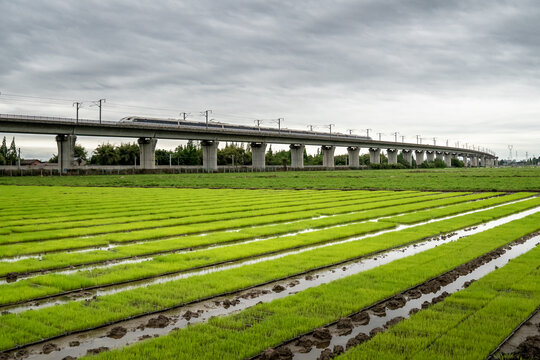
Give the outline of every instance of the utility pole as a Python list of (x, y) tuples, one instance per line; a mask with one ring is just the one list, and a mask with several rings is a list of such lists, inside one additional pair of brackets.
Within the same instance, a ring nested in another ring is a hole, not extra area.
[(208, 129), (209, 119), (209, 114), (213, 113), (212, 112), (212, 110), (205, 110), (205, 111), (201, 113), (201, 114), (205, 116), (206, 128), (207, 129)]
[(335, 124), (330, 124), (328, 125), (329, 129), (329, 133), (331, 136), (332, 132), (332, 126), (335, 126)]
[(395, 142), (397, 142), (397, 137), (399, 133), (397, 132), (394, 133), (395, 138)]
[(403, 144), (404, 142), (404, 138), (406, 137), (402, 135), (401, 137), (402, 141)]
[(447, 138), (446, 143), (446, 147), (448, 147), (449, 141)]
[(433, 141), (434, 146), (436, 146), (436, 139), (434, 136)]
[(78, 124), (79, 120), (79, 109), (81, 108), (82, 104), (82, 102), (74, 102), (73, 105), (74, 106), (76, 107), (76, 124)]
[(21, 163), (21, 150), (19, 146), (18, 150), (18, 154), (17, 163), (18, 169), (20, 169)]
[(273, 120), (273, 121), (278, 124), (278, 132), (281, 132), (281, 124), (284, 120), (284, 118), (279, 118), (275, 120)]
[(257, 125), (259, 132), (260, 130), (260, 122), (261, 124), (262, 120), (254, 120), (254, 121)]
[[(183, 121), (185, 122), (188, 115), (188, 113), (184, 112), (183, 112), (178, 115), (182, 116)], [(180, 126), (180, 121), (178, 121), (178, 126)]]
[(368, 138), (369, 138), (369, 132), (373, 129), (368, 129), (370, 128), (366, 129), (366, 133)]
[(106, 99), (100, 99), (94, 103), (99, 107), (99, 124), (103, 123), (102, 122), (102, 103), (105, 103), (106, 101)]
[(381, 141), (382, 132), (381, 134), (380, 132), (376, 134), (378, 134), (379, 141)]
[(421, 144), (421, 135), (416, 135), (417, 144)]
[(309, 128), (311, 132), (313, 132), (313, 128), (316, 126), (310, 124), (309, 126), (308, 124), (308, 128)]
[(172, 167), (172, 155), (173, 154), (169, 153), (169, 167)]
[(353, 129), (348, 129), (349, 135), (352, 135)]

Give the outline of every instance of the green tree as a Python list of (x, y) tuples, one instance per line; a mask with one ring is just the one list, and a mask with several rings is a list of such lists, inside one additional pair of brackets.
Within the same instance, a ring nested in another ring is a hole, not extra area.
[[(179, 165), (198, 165), (202, 164), (202, 149), (198, 148), (192, 140), (188, 140), (186, 147), (181, 145), (176, 148), (173, 153), (173, 163)], [(167, 162), (168, 165), (168, 159)]]
[(12, 165), (16, 164), (18, 158), (16, 145), (15, 142), (15, 137), (13, 137), (11, 144), (7, 152), (7, 154), (6, 159), (9, 164)]
[[(138, 144), (134, 143), (128, 143), (122, 144), (114, 149), (116, 153), (118, 158), (118, 163), (116, 164), (123, 165), (134, 165), (136, 160), (139, 160), (140, 154), (140, 149)], [(141, 161), (137, 161), (138, 164)]]
[(0, 153), (0, 165), (6, 165), (6, 160), (2, 153)]
[(106, 144), (102, 144), (97, 147), (94, 151), (90, 161), (92, 164), (103, 165), (116, 165), (120, 163), (120, 158), (118, 153), (113, 145), (108, 143)]
[(464, 166), (464, 162), (456, 158), (452, 158), (451, 161), (451, 163), (452, 167), (463, 168)]
[(267, 152), (266, 157), (266, 163), (269, 165), (283, 165), (285, 161), (286, 164), (290, 165), (290, 150), (280, 150), (282, 151), (274, 152)]
[(304, 150), (304, 164), (307, 165), (322, 165), (323, 163), (323, 157), (320, 148), (317, 148), (317, 151), (315, 155), (308, 155), (305, 149)]
[(218, 149), (217, 156), (218, 165), (232, 165), (234, 157), (234, 165), (246, 165), (251, 164), (252, 160), (252, 154), (247, 152), (242, 145), (238, 145), (234, 143), (226, 144), (224, 149)]
[(406, 161), (402, 153), (399, 153), (397, 157), (397, 163), (402, 165), (406, 168), (411, 168), (412, 166), (413, 165)]
[(87, 161), (87, 157), (88, 155), (87, 151), (83, 146), (79, 145), (75, 145), (74, 150), (74, 158), (80, 162), (81, 161)]
[[(87, 161), (87, 154), (88, 154), (86, 149), (80, 145), (75, 145), (74, 150), (74, 158), (79, 164), (80, 165), (83, 161)], [(50, 163), (58, 163), (58, 154), (53, 154), (53, 156), (47, 161)]]
[(2, 144), (0, 148), (0, 156), (1, 154), (6, 161), (7, 161), (7, 157), (8, 151), (6, 138), (4, 135), (3, 139)]
[(369, 165), (370, 163), (370, 155), (368, 154), (362, 154), (364, 155), (360, 155), (360, 165)]
[(348, 155), (346, 154), (342, 154), (344, 155), (339, 155), (335, 156), (335, 165), (348, 165)]

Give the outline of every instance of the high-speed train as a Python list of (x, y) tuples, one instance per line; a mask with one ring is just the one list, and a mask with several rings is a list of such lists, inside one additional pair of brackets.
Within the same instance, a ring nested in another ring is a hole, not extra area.
[[(212, 121), (207, 124), (204, 122), (186, 121), (172, 118), (164, 119), (166, 118), (155, 118), (131, 116), (122, 118), (119, 122), (126, 123), (132, 123), (153, 125), (151, 124), (179, 127), (180, 126), (206, 128), (228, 130), (256, 131), (273, 132), (278, 132), (290, 134), (323, 136), (326, 137), (330, 134), (326, 133), (282, 128), (281, 130), (274, 128), (251, 126), (233, 124), (217, 122)], [(364, 140), (371, 140), (371, 137), (353, 135), (349, 135), (338, 133), (332, 133), (332, 137), (337, 137), (352, 138)]]

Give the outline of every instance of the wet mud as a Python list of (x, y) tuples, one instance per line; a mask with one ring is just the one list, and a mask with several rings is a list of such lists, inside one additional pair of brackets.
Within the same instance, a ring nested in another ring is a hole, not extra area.
[(540, 306), (533, 314), (515, 329), (511, 334), (488, 359), (522, 359), (526, 360), (533, 359), (540, 359)]

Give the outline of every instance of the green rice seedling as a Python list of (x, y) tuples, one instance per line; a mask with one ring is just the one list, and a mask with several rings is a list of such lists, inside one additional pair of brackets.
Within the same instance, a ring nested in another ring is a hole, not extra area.
[[(246, 240), (280, 235), (293, 232), (326, 227), (367, 220), (384, 216), (427, 208), (432, 208), (462, 202), (470, 201), (499, 194), (497, 193), (482, 193), (418, 202), (411, 204), (364, 211), (314, 219), (302, 220), (290, 223), (282, 224), (265, 225), (258, 227), (243, 228), (233, 232), (227, 231), (216, 232), (208, 236), (190, 235), (179, 238), (160, 240), (138, 244), (130, 244), (116, 247), (113, 251), (105, 250), (88, 251), (79, 254), (75, 257), (68, 253), (55, 253), (47, 254), (37, 259), (33, 258), (12, 262), (0, 262), (0, 276), (12, 272), (19, 273), (56, 268), (60, 267), (143, 255), (195, 246), (203, 246), (209, 243), (215, 244)], [(508, 195), (495, 198), (501, 203), (512, 200), (514, 195)], [(489, 198), (478, 202), (487, 202)]]
[[(0, 349), (60, 334), (66, 331), (86, 328), (150, 311), (161, 309), (198, 299), (255, 285), (267, 281), (283, 277), (368, 254), (374, 251), (421, 240), (426, 237), (448, 232), (483, 222), (505, 213), (510, 214), (537, 205), (540, 199), (531, 199), (523, 202), (439, 222), (419, 226), (415, 228), (382, 235), (356, 242), (341, 244), (290, 255), (273, 260), (222, 271), (135, 289), (101, 297), (89, 303), (73, 302), (49, 308), (8, 315), (0, 316)], [(332, 319), (339, 317), (445, 271), (508, 242), (540, 229), (540, 212), (527, 217), (496, 228), (437, 247), (433, 249), (351, 277), (335, 283), (345, 287), (343, 291), (329, 291), (324, 293), (336, 294), (339, 303), (346, 307), (341, 311), (332, 311)], [(283, 326), (289, 336), (307, 327), (301, 321), (295, 327)], [(267, 341), (258, 343), (263, 350), (277, 340), (268, 335)], [(349, 304), (354, 307), (346, 306), (346, 298), (352, 296)], [(42, 332), (35, 329), (43, 329), (42, 323), (49, 325)], [(322, 324), (329, 318), (316, 320)], [(250, 354), (261, 350), (249, 349)], [(18, 332), (9, 331), (18, 326)], [(334, 283), (319, 288), (326, 289)], [(313, 293), (309, 293), (303, 296), (311, 297)]]
[(530, 314), (540, 305), (540, 270), (537, 265), (540, 254), (540, 246), (511, 261), (503, 267), (487, 275), (464, 290), (455, 293), (441, 302), (400, 323), (384, 334), (380, 334), (370, 341), (350, 351), (338, 359), (371, 359), (375, 357), (383, 359), (483, 359)]
[[(110, 242), (117, 243), (173, 237), (188, 234), (200, 233), (254, 226), (311, 218), (315, 216), (339, 214), (356, 211), (380, 208), (414, 202), (419, 199), (426, 200), (448, 197), (452, 196), (447, 194), (436, 194), (434, 195), (423, 195), (418, 198), (402, 198), (395, 200), (390, 200), (374, 202), (370, 200), (352, 200), (347, 204), (342, 204), (336, 207), (318, 206), (312, 207), (308, 205), (301, 206), (294, 212), (286, 212), (286, 209), (274, 214), (217, 221), (215, 217), (212, 222), (192, 224), (162, 228), (129, 231), (131, 232), (105, 234), (75, 239), (67, 239), (51, 240), (40, 243), (39, 252), (82, 248), (94, 246), (101, 246)], [(6, 244), (0, 247), (0, 257), (12, 256), (24, 253), (24, 249), (32, 249), (31, 253), (37, 253), (33, 245), (28, 246), (22, 244)], [(271, 213), (274, 210), (262, 210)]]
[[(135, 356), (151, 359), (233, 359), (244, 358), (255, 355), (270, 347), (359, 310), (366, 306), (395, 294), (460, 265), (526, 234), (540, 229), (540, 214), (537, 213), (526, 218), (450, 243), (445, 244), (422, 253), (355, 275), (307, 290), (297, 294), (253, 307), (233, 315), (211, 319), (206, 323), (187, 327), (160, 338), (154, 339), (119, 350), (101, 354), (97, 359), (129, 359)], [(528, 254), (528, 259), (539, 256), (540, 249), (536, 248)], [(383, 355), (370, 353), (366, 358), (387, 358), (383, 348)], [(369, 346), (371, 341), (350, 352), (362, 356), (362, 346)], [(469, 358), (466, 352), (457, 349), (464, 356), (458, 358)], [(538, 284), (538, 270), (534, 278)], [(535, 285), (537, 298), (539, 285)], [(352, 355), (345, 355), (351, 358), (360, 358)], [(427, 356), (422, 358), (440, 358)], [(376, 339), (385, 335), (377, 335)], [(438, 351), (431, 354), (438, 355)]]
[[(314, 209), (321, 209), (332, 206), (334, 202), (335, 206), (342, 205), (349, 205), (368, 202), (371, 201), (361, 198), (355, 200), (353, 196), (351, 200), (346, 199), (342, 201), (334, 199), (329, 199), (320, 203), (316, 202), (313, 205), (309, 204), (303, 204), (292, 206), (288, 205), (283, 207), (273, 207), (269, 209), (240, 211), (237, 207), (227, 208), (223, 208), (221, 213), (213, 215), (203, 215), (191, 216), (175, 219), (168, 219), (141, 224), (135, 223), (98, 226), (87, 228), (44, 231), (6, 235), (0, 235), (0, 244), (4, 244), (28, 241), (44, 240), (109, 233), (110, 232), (131, 231), (149, 228), (172, 227), (180, 225), (185, 225), (233, 219), (240, 217), (244, 218), (264, 215), (268, 215), (307, 210)], [(413, 193), (409, 195), (392, 195), (387, 197), (388, 199), (395, 198), (405, 198), (419, 196), (427, 196), (422, 193)]]
[[(304, 196), (286, 197), (277, 196), (269, 197), (262, 201), (255, 201), (251, 198), (238, 200), (232, 199), (228, 199), (224, 202), (214, 201), (211, 205), (204, 202), (190, 205), (189, 203), (174, 204), (165, 206), (161, 204), (158, 213), (155, 209), (150, 216), (145, 214), (146, 209), (137, 212), (137, 216), (122, 216), (118, 214), (118, 210), (108, 210), (104, 212), (110, 217), (106, 220), (102, 219), (97, 219), (73, 221), (51, 222), (44, 224), (32, 224), (12, 226), (8, 228), (11, 232), (17, 233), (43, 231), (48, 230), (74, 228), (93, 226), (100, 226), (110, 224), (117, 224), (146, 222), (152, 220), (165, 220), (189, 216), (202, 215), (212, 215), (221, 213), (229, 209), (240, 208), (244, 211), (257, 210), (286, 206), (307, 200), (312, 204), (321, 202), (322, 204), (329, 199), (336, 201), (344, 198), (351, 199), (351, 194), (344, 195), (343, 194), (334, 194), (323, 197), (316, 197), (310, 194)], [(355, 198), (370, 198), (375, 197), (378, 193), (360, 192), (355, 192), (352, 197)]]

